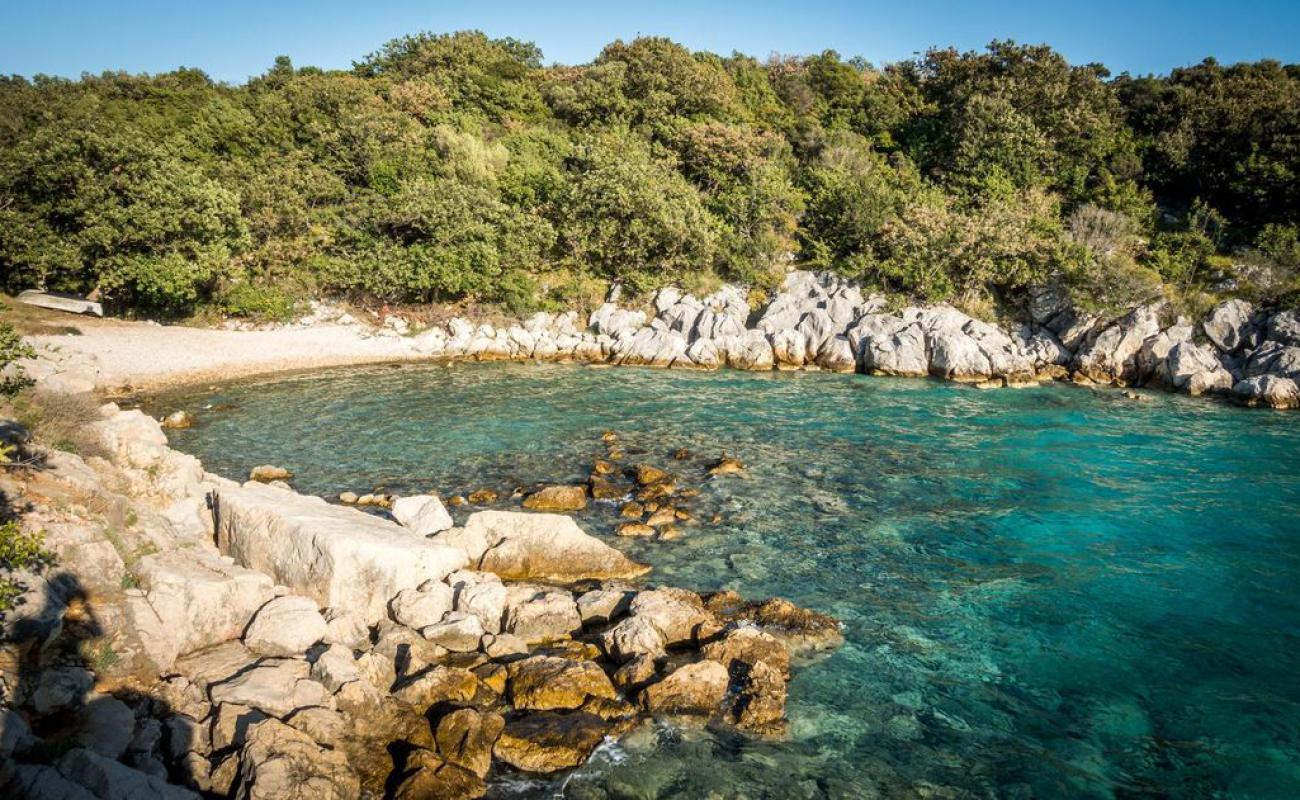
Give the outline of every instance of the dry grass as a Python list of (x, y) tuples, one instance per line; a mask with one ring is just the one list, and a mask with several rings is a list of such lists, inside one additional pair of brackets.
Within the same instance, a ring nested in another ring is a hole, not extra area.
[(36, 307), (21, 303), (9, 296), (0, 294), (0, 318), (12, 325), (18, 333), (25, 336), (38, 335), (82, 335), (82, 329), (70, 321), (77, 318), (69, 314)]
[(22, 392), (10, 402), (12, 415), (28, 430), (35, 441), (48, 447), (74, 453), (83, 457), (99, 456), (104, 458), (109, 455), (100, 437), (90, 426), (100, 419), (98, 400), (88, 395), (47, 392), (37, 389)]

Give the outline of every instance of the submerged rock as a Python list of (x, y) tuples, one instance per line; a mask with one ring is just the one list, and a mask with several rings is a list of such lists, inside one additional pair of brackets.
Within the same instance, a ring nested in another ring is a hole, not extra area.
[(162, 421), (161, 426), (167, 429), (186, 429), (192, 427), (196, 424), (197, 420), (190, 412), (183, 410), (178, 410), (166, 416)]
[(708, 474), (712, 476), (731, 475), (744, 475), (747, 469), (741, 460), (730, 457), (724, 456), (709, 468)]
[(575, 485), (558, 485), (546, 487), (526, 497), (522, 506), (531, 510), (549, 512), (569, 512), (584, 509), (587, 505), (587, 494), (584, 487)]
[(290, 480), (295, 476), (292, 472), (284, 468), (268, 464), (255, 467), (250, 471), (250, 480), (266, 483), (273, 481), (285, 481)]

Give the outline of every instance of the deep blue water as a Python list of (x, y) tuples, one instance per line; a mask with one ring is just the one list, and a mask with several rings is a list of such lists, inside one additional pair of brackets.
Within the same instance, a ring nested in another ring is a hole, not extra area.
[[(733, 588), (752, 598), (778, 594), (843, 619), (848, 643), (829, 659), (799, 671), (791, 684), (789, 736), (751, 741), (727, 732), (660, 728), (640, 732), (557, 787), (499, 787), (496, 792), (581, 798), (1134, 797), (1300, 797), (1300, 414), (1249, 410), (1165, 394), (1137, 403), (1113, 391), (1059, 386), (989, 392), (935, 381), (812, 374), (706, 373), (532, 365), (459, 365), (353, 369), (157, 399), (154, 411), (190, 408), (201, 424), (172, 434), (175, 445), (200, 456), (209, 469), (236, 478), (265, 461), (293, 469), (299, 490), (333, 496), (343, 489), (457, 492), (584, 478), (605, 429), (617, 430), (634, 460), (675, 468), (690, 482), (724, 449), (750, 464), (750, 478), (708, 481), (696, 506), (703, 517), (722, 512), (722, 523), (693, 527), (677, 542), (612, 542), (655, 566), (654, 580), (700, 589)], [(607, 536), (615, 521), (608, 509), (595, 509), (582, 519), (590, 532)], [(679, 465), (666, 455), (680, 446), (699, 456)]]

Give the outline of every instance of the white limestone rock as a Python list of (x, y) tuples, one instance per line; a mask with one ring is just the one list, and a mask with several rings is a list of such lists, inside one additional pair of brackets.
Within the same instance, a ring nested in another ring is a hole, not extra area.
[(359, 614), (370, 624), (386, 618), (388, 601), (404, 589), (415, 588), (429, 580), (439, 580), (467, 563), (464, 551), (414, 536), (399, 525), (351, 508), (328, 504), (319, 498), (301, 496), (254, 484), (220, 489), (215, 498), (217, 539), (220, 549), (245, 566), (266, 573), (295, 592), (312, 598), (321, 606), (347, 609)]
[(244, 636), (244, 643), (256, 654), (268, 656), (291, 656), (303, 654), (313, 645), (326, 637), (327, 625), (312, 599), (297, 595), (286, 595), (271, 600), (255, 614)]
[(297, 659), (265, 659), (223, 681), (210, 685), (209, 692), (213, 704), (232, 703), (258, 709), (272, 716), (282, 717), (300, 708), (312, 706), (332, 706), (330, 693), (324, 685), (310, 678), (310, 666), (306, 661)]
[(1222, 302), (1214, 308), (1202, 323), (1202, 328), (1207, 337), (1220, 351), (1230, 354), (1250, 345), (1255, 338), (1256, 330), (1254, 323), (1255, 309), (1249, 302), (1234, 298)]
[(582, 630), (582, 620), (572, 595), (565, 591), (535, 584), (520, 583), (508, 585), (504, 631), (532, 644), (565, 639)]
[(390, 511), (399, 524), (420, 536), (429, 536), (451, 528), (454, 524), (451, 516), (440, 499), (432, 495), (414, 495), (399, 498), (394, 501)]
[(582, 531), (573, 519), (565, 515), (487, 510), (470, 515), (462, 532), (449, 536), (450, 531), (434, 537), (434, 541), (453, 542), (462, 547), (469, 563), (476, 569), (494, 573), (505, 580), (545, 580), (563, 583), (589, 578), (599, 579), (636, 577), (648, 571), (649, 567), (636, 563), (619, 551)]
[(126, 607), (131, 626), (137, 631), (147, 657), (160, 672), (169, 669), (179, 654), (240, 637), (256, 611), (273, 598), (272, 580), (264, 574), (233, 565), (214, 555), (196, 550), (177, 550), (142, 557), (134, 570), (144, 590), (143, 596), (129, 596)]
[(454, 596), (451, 587), (441, 582), (430, 582), (417, 589), (406, 589), (396, 595), (390, 603), (390, 609), (394, 620), (410, 628), (418, 630), (439, 622), (453, 607)]

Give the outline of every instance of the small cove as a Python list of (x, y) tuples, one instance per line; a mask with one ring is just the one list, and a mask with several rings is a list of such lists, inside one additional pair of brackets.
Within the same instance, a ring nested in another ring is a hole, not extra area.
[[(264, 462), (291, 468), (299, 491), (331, 497), (344, 490), (454, 493), (584, 479), (593, 459), (604, 455), (600, 432), (617, 430), (632, 462), (647, 461), (701, 482), (705, 464), (725, 451), (747, 462), (750, 477), (703, 481), (696, 516), (722, 522), (694, 526), (676, 543), (615, 540), (611, 509), (596, 506), (578, 516), (584, 527), (655, 567), (651, 580), (705, 590), (731, 587), (752, 598), (777, 594), (844, 620), (847, 643), (829, 659), (798, 672), (791, 686), (788, 738), (752, 740), (728, 732), (655, 728), (612, 747), (561, 785), (503, 784), (493, 790), (500, 796), (635, 797), (857, 797), (905, 795), (926, 786), (992, 796), (1295, 796), (1300, 785), (1300, 426), (1292, 416), (1167, 395), (1136, 403), (1115, 392), (1060, 386), (987, 392), (942, 382), (804, 373), (694, 372), (524, 364), (464, 364), (335, 370), (153, 398), (149, 411), (190, 410), (199, 426), (172, 434), (173, 446), (199, 456), (208, 469), (233, 478)], [(684, 446), (695, 457), (675, 463), (668, 454)]]

